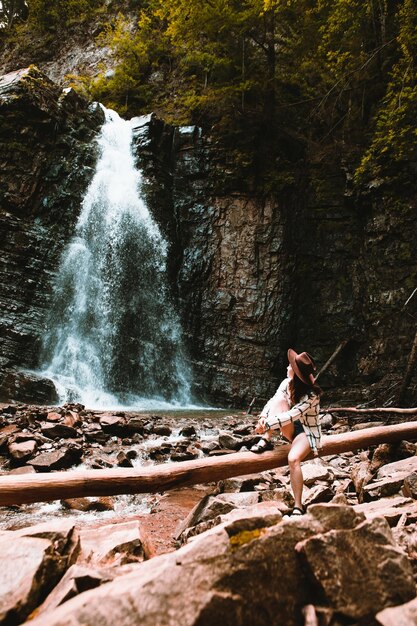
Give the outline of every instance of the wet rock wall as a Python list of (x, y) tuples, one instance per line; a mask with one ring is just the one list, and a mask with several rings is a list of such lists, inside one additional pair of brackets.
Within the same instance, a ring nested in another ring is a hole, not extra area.
[(0, 325), (1, 354), (0, 358), (1, 394), (3, 398), (36, 399), (47, 401), (53, 399), (53, 389), (46, 383), (40, 383), (38, 393), (30, 381), (29, 388), (25, 389), (27, 382), (16, 370), (23, 368), (36, 368), (39, 364), (41, 340), (46, 315), (51, 305), (52, 284), (63, 246), (72, 234), (84, 193), (91, 177), (97, 154), (93, 140), (103, 121), (102, 110), (80, 99), (72, 90), (62, 91), (36, 68), (32, 67), (0, 77), (0, 226), (2, 235), (0, 277), (1, 320)]
[[(169, 267), (172, 300), (166, 306), (177, 306), (182, 318), (185, 343), (194, 368), (196, 396), (208, 402), (245, 408), (255, 396), (259, 405), (268, 398), (285, 372), (287, 347), (310, 351), (321, 367), (341, 343), (344, 347), (320, 380), (329, 400), (395, 402), (406, 367), (415, 331), (417, 295), (404, 305), (417, 285), (415, 186), (402, 187), (379, 184), (360, 197), (353, 192), (351, 181), (354, 165), (338, 154), (319, 159), (311, 155), (297, 169), (295, 183), (268, 197), (233, 188), (217, 157), (216, 146), (195, 127), (172, 128), (152, 115), (134, 119), (135, 153), (145, 176), (143, 186), (150, 206), (169, 244)], [(70, 237), (97, 157), (94, 140), (102, 121), (101, 113), (71, 93), (63, 93), (46, 78), (36, 73), (29, 83), (20, 76), (0, 82), (2, 164), (1, 217), (4, 233), (0, 284), (2, 307), (1, 337), (3, 346), (1, 366), (3, 373), (38, 365), (40, 338), (50, 302), (51, 287), (63, 245)], [(34, 401), (32, 390), (28, 399), (16, 385), (16, 373), (2, 382), (2, 397)], [(408, 393), (407, 403), (416, 401), (415, 374)], [(48, 389), (40, 399), (47, 401)]]

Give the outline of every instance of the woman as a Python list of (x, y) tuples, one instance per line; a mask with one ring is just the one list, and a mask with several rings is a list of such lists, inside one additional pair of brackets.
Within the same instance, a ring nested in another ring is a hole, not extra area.
[(320, 407), (320, 399), (321, 389), (315, 382), (313, 373), (316, 369), (315, 363), (310, 355), (306, 351), (299, 354), (289, 348), (288, 353), (289, 365), (287, 371), (287, 377), (280, 385), (275, 395), (270, 399), (261, 412), (255, 432), (262, 434), (261, 438), (250, 450), (259, 453), (273, 448), (271, 441), (271, 431), (280, 428), (283, 436), (291, 442), (291, 448), (287, 458), (290, 470), (290, 478), (295, 504), (291, 515), (301, 515), (305, 512), (302, 503), (303, 481), (301, 462), (311, 451), (318, 456), (318, 450), (321, 446)]

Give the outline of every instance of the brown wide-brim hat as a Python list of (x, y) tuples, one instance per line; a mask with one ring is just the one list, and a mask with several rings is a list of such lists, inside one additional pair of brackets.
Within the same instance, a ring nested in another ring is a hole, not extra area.
[(316, 370), (316, 366), (312, 357), (307, 352), (303, 352), (299, 354), (293, 349), (288, 349), (288, 360), (294, 372), (297, 376), (300, 379), (307, 385), (314, 385), (315, 381), (314, 374), (313, 374)]

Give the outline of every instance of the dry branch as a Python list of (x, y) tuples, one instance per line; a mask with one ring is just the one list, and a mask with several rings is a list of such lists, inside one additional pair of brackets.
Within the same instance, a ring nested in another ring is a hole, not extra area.
[(409, 408), (388, 407), (374, 408), (367, 408), (345, 407), (331, 407), (325, 410), (329, 413), (339, 412), (356, 413), (362, 414), (373, 413), (391, 413), (409, 415), (417, 415), (417, 407)]
[(316, 377), (316, 381), (322, 373), (325, 372), (338, 355), (346, 346), (349, 342), (350, 340), (348, 339), (343, 341), (342, 341), (334, 352), (328, 360), (319, 371)]

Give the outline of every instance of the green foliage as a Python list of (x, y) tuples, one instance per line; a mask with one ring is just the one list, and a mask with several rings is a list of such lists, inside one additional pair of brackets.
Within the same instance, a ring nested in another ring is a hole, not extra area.
[(11, 29), (16, 20), (26, 20), (28, 13), (28, 8), (25, 0), (2, 0), (0, 3), (0, 30), (3, 28)]
[[(56, 41), (98, 14), (104, 26), (97, 42), (111, 51), (113, 70), (103, 67), (97, 76), (70, 76), (73, 85), (86, 95), (128, 116), (153, 110), (172, 123), (196, 123), (219, 135), (228, 171), (232, 169), (248, 181), (262, 180), (264, 187), (289, 187), (296, 182), (296, 163), (302, 163), (308, 150), (346, 153), (349, 146), (360, 146), (364, 154), (355, 153), (356, 163), (360, 162), (355, 179), (357, 183), (381, 173), (388, 164), (416, 160), (417, 89), (416, 85), (417, 7), (415, 0), (212, 0), (111, 0), (28, 0), (29, 14), (27, 28), (40, 33), (44, 42)], [(110, 20), (104, 13), (110, 6), (113, 12)]]
[(417, 6), (413, 0), (405, 0), (398, 13), (399, 23), (399, 33), (397, 38), (398, 58), (392, 69), (385, 96), (382, 100), (376, 119), (374, 134), (369, 148), (362, 159), (355, 176), (358, 183), (383, 175), (387, 164), (397, 164), (399, 170), (403, 165), (403, 174), (407, 175), (407, 162), (417, 162)]
[(97, 9), (104, 4), (102, 0), (27, 0), (28, 10), (28, 25), (32, 30), (46, 33), (51, 32), (57, 33), (68, 27), (75, 26), (90, 19)]

